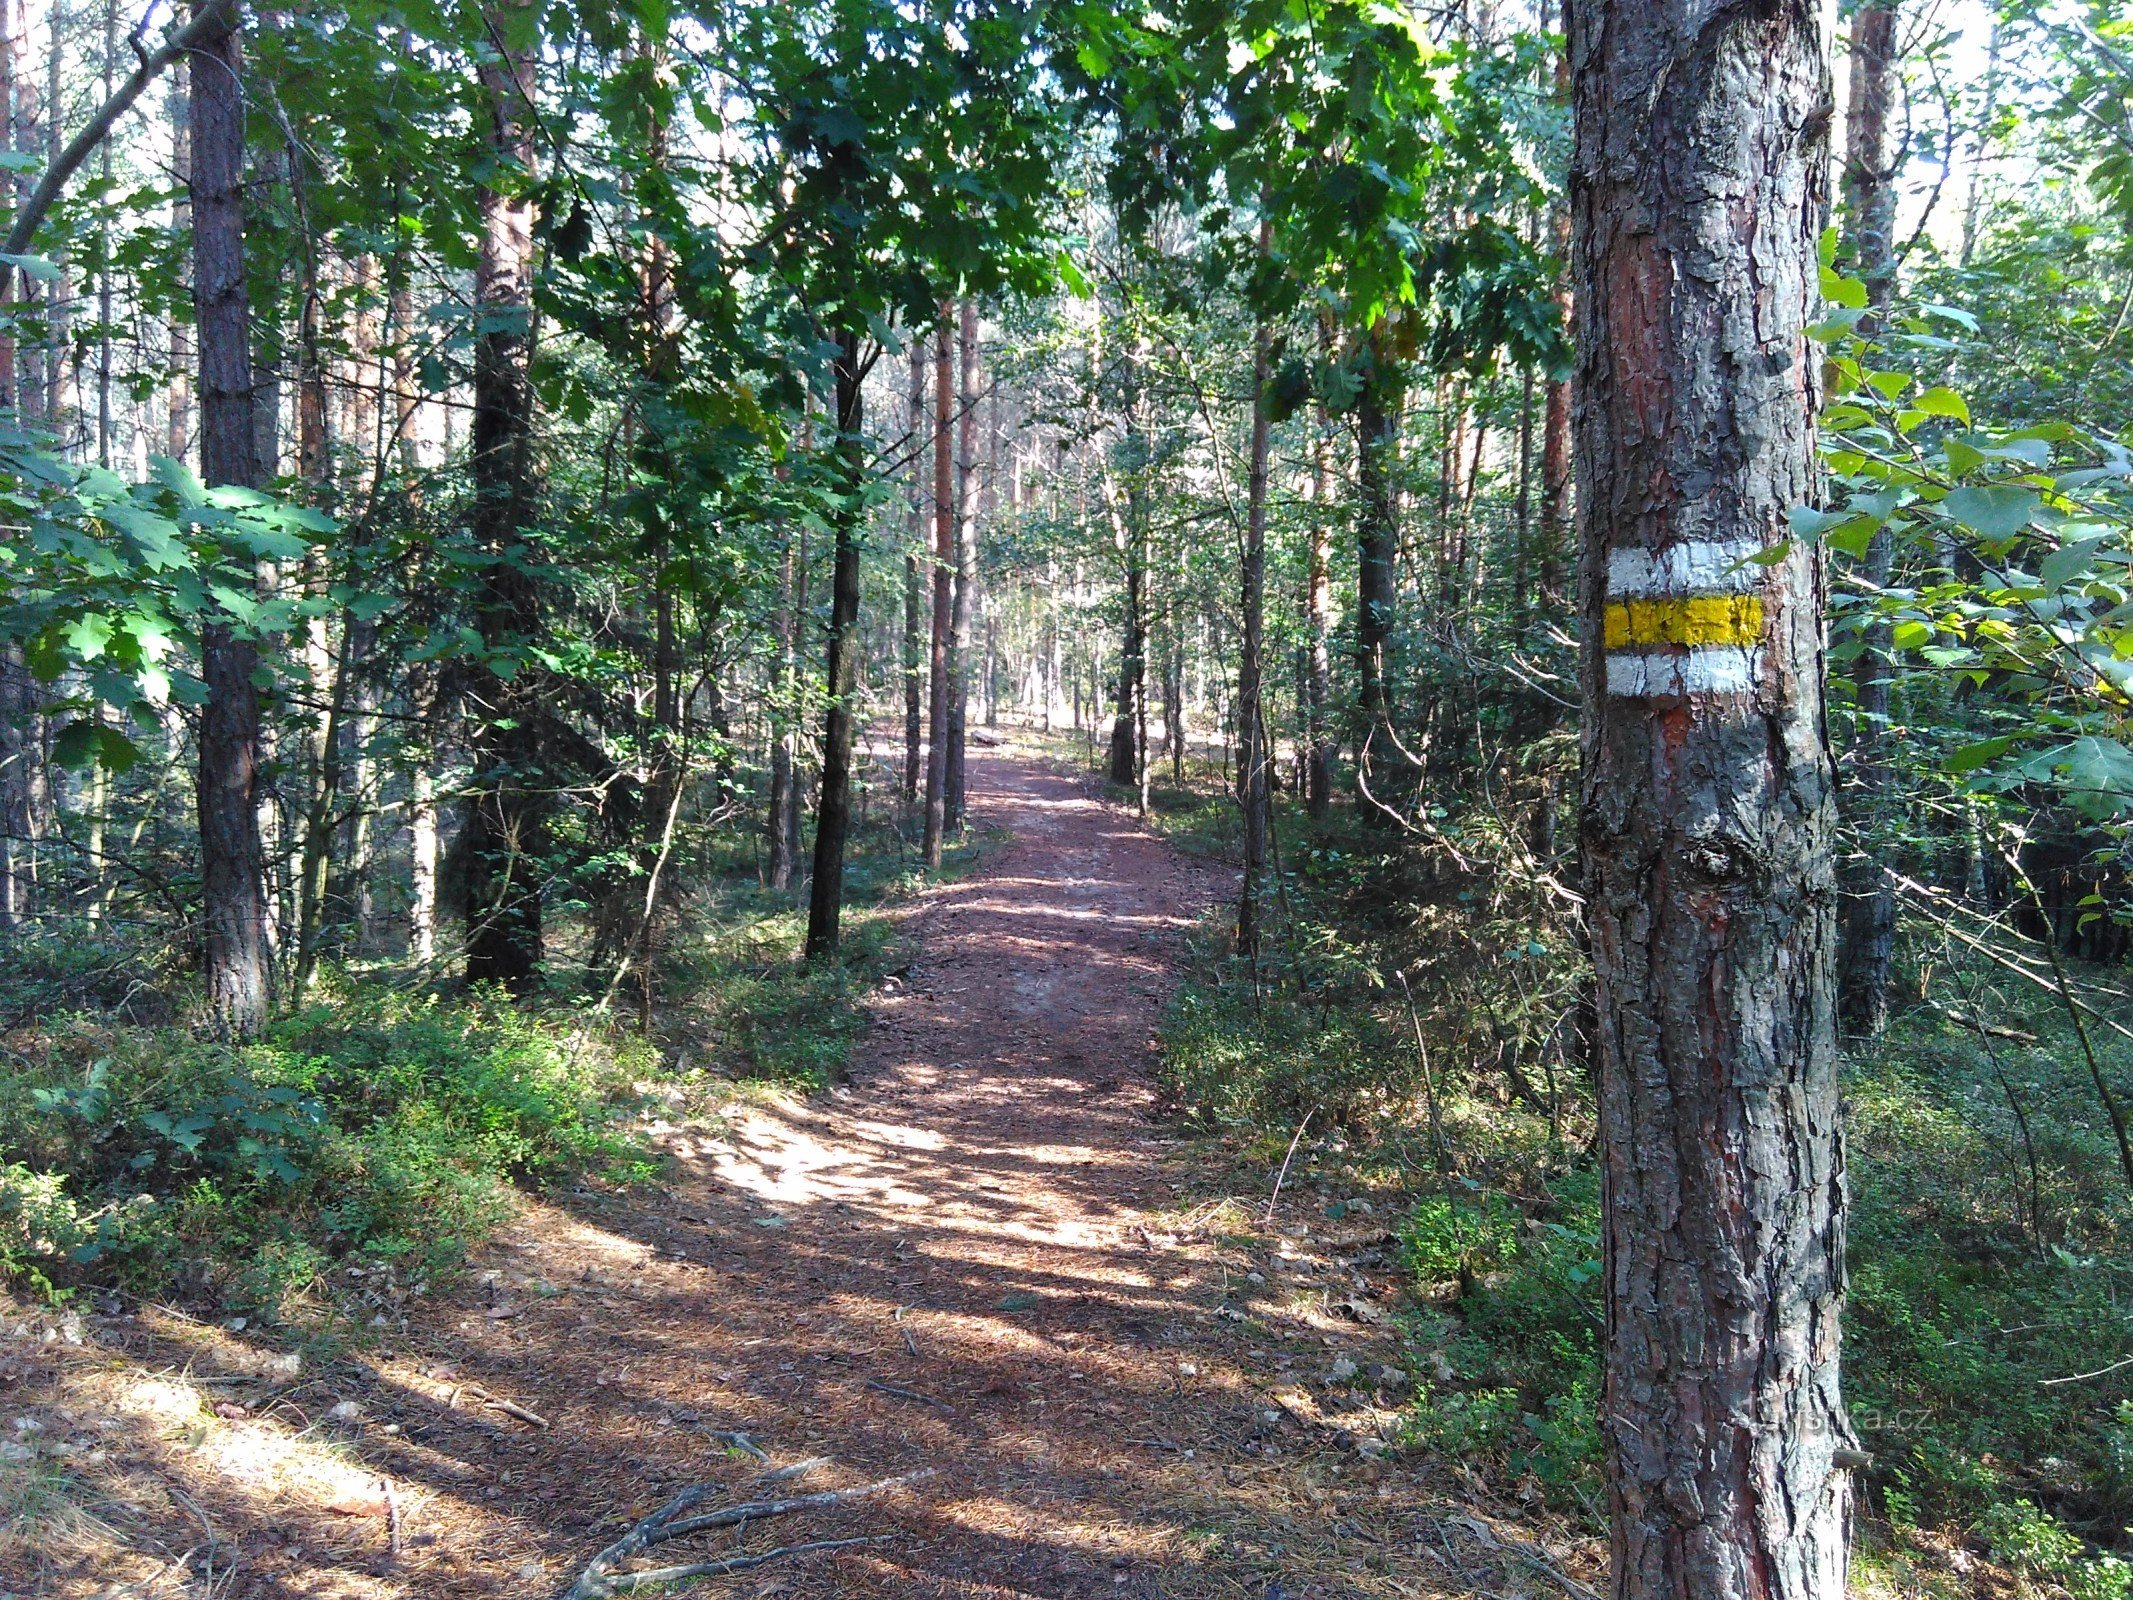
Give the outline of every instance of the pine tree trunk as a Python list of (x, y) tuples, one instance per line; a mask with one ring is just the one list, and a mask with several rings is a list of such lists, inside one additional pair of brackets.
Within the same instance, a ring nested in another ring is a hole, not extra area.
[(1121, 787), (1139, 787), (1145, 726), (1147, 632), (1146, 623), (1147, 537), (1144, 498), (1148, 455), (1145, 420), (1142, 415), (1141, 374), (1145, 351), (1136, 345), (1127, 355), (1122, 404), (1126, 419), (1124, 489), (1107, 482), (1105, 498), (1112, 520), (1114, 542), (1121, 556), (1124, 597), (1123, 633), (1108, 754), (1108, 781)]
[(923, 630), (925, 549), (925, 453), (920, 446), (926, 430), (926, 359), (923, 339), (913, 330), (908, 355), (908, 415), (912, 472), (908, 504), (908, 541), (904, 574), (902, 655), (905, 753), (902, 793), (907, 807), (918, 802), (923, 765), (925, 678)]
[[(115, 424), (113, 384), (114, 378), (113, 322), (114, 286), (111, 264), (112, 237), (108, 219), (99, 223), (100, 261), (97, 276), (98, 334), (96, 455), (100, 467), (111, 468)], [(105, 0), (102, 22), (101, 83), (103, 102), (110, 102), (116, 87), (117, 37), (117, 0)], [(113, 141), (106, 136), (99, 152), (101, 177), (108, 187), (114, 178)], [(101, 873), (101, 859), (95, 864)]]
[[(0, 0), (0, 122), (4, 122), (2, 145), (10, 155), (24, 150), (23, 127), (18, 111), (23, 44), (18, 6), (11, 0)], [(11, 322), (0, 330), (0, 409), (20, 407), (22, 397), (18, 391), (18, 353)], [(0, 316), (10, 316), (22, 293), (25, 275), (11, 272), (0, 295)], [(15, 179), (18, 205), (25, 191), (21, 187), (29, 175), (18, 172)], [(181, 186), (187, 178), (184, 167), (174, 173)], [(183, 58), (175, 66), (183, 71)]]
[[(1398, 758), (1391, 737), (1391, 645), (1396, 599), (1397, 518), (1391, 476), (1398, 440), (1399, 420), (1390, 355), (1372, 340), (1371, 369), (1357, 398), (1358, 572), (1356, 643), (1359, 683), (1358, 784), (1395, 769)], [(1376, 806), (1367, 806), (1369, 815), (1379, 816)]]
[(36, 733), (38, 690), (17, 645), (0, 646), (0, 929), (20, 929), (32, 915), (35, 883), (34, 861), (38, 833), (34, 778), (43, 753)]
[(1313, 446), (1313, 496), (1307, 538), (1305, 582), (1303, 602), (1306, 662), (1304, 692), (1306, 734), (1304, 791), (1310, 816), (1322, 819), (1331, 807), (1333, 744), (1331, 725), (1330, 582), (1330, 524), (1332, 497), (1331, 424), (1324, 407), (1320, 406)]
[(848, 328), (839, 334), (835, 375), (837, 458), (843, 492), (834, 522), (835, 543), (826, 678), (828, 705), (824, 727), (821, 780), (805, 953), (812, 959), (834, 954), (839, 942), (845, 852), (850, 825), (854, 708), (860, 640), (857, 631), (861, 591), (859, 531), (865, 470), (860, 335)]
[[(1263, 314), (1256, 321), (1254, 332), (1246, 532), (1241, 575), (1243, 631), (1239, 659), (1238, 722), (1244, 846), (1235, 943), (1240, 954), (1256, 957), (1260, 938), (1258, 902), (1265, 873), (1270, 827), (1269, 760), (1262, 702), (1265, 559), (1270, 438), (1271, 331)], [(1271, 247), (1271, 222), (1263, 220), (1259, 231), (1259, 251), (1263, 258)]]
[[(1867, 627), (1857, 671), (1857, 723), (1854, 739), (1854, 793), (1849, 805), (1858, 844), (1844, 871), (1845, 919), (1839, 1010), (1848, 1032), (1864, 1037), (1879, 1035), (1888, 1019), (1896, 917), (1895, 891), (1883, 868), (1884, 849), (1877, 833), (1890, 807), (1895, 774), (1887, 757), (1893, 673), (1890, 625), (1878, 622)], [(1882, 322), (1895, 287), (1895, 174), (1900, 155), (1891, 149), (1890, 124), (1900, 64), (1897, 38), (1898, 0), (1865, 0), (1853, 18), (1850, 57), (1850, 103), (1844, 176), (1850, 255), (1868, 291), (1868, 314), (1860, 326), (1870, 336)], [(1889, 585), (1893, 562), (1893, 537), (1884, 527), (1874, 533), (1859, 569), (1876, 590)]]
[(929, 669), (930, 673), (927, 757), (922, 851), (926, 867), (937, 870), (941, 863), (945, 826), (950, 714), (949, 643), (952, 624), (953, 578), (956, 559), (953, 466), (953, 346), (949, 333), (951, 307), (944, 301), (935, 343), (934, 492), (935, 536)]
[(1596, 1000), (1607, 1302), (1603, 1433), (1609, 1476), (1615, 1600), (1842, 1600), (1856, 1454), (1838, 1389), (1845, 1194), (1834, 1037), (1832, 779), (1823, 725), (1822, 584), (1815, 552), (1795, 540), (1773, 566), (1749, 558), (1786, 544), (1788, 510), (1815, 495), (1820, 356), (1804, 330), (1819, 314), (1817, 239), (1824, 212), (1828, 78), (1818, 9), (1805, 0), (1713, 8), (1703, 0), (1607, 0), (1574, 8), (1578, 514), (1582, 530), (1583, 842)]
[(961, 307), (959, 332), (960, 378), (955, 514), (956, 530), (956, 578), (951, 610), (949, 732), (943, 826), (953, 834), (964, 828), (967, 731), (977, 564), (977, 507), (974, 489), (977, 437), (978, 318), (974, 301), (966, 298)]
[[(1541, 609), (1557, 613), (1566, 599), (1565, 577), (1571, 541), (1572, 439), (1571, 388), (1569, 379), (1550, 377), (1544, 386), (1537, 559), (1534, 565)], [(1557, 302), (1566, 328), (1571, 318), (1571, 219), (1568, 205), (1558, 200), (1549, 210), (1551, 243), (1562, 267), (1557, 282)], [(1567, 106), (1571, 99), (1571, 64), (1568, 46), (1555, 60), (1554, 86), (1557, 100)], [(1560, 0), (1567, 35), (1570, 0)]]
[(792, 887), (798, 850), (798, 814), (793, 802), (796, 792), (793, 703), (797, 690), (797, 649), (799, 633), (797, 529), (788, 525), (782, 543), (777, 614), (775, 623), (778, 658), (777, 692), (773, 699), (767, 827), (767, 882), (772, 889), (783, 891)]
[[(533, 513), (533, 398), (527, 371), (531, 329), (532, 210), (525, 188), (515, 183), (507, 189), (483, 186), (478, 197), (482, 228), (474, 292), (485, 326), (476, 343), (471, 451), (474, 543), (491, 558), (475, 608), (486, 662), (539, 636), (541, 612), (526, 535)], [(473, 675), (472, 798), (466, 825), (468, 982), (501, 984), (516, 994), (529, 988), (544, 956), (541, 882), (546, 831), (540, 708), (532, 661), (508, 677), (485, 665)], [(535, 155), (532, 111), (533, 57), (527, 48), (499, 49), (481, 68), (490, 152), (502, 164), (530, 174)], [(516, 0), (489, 16), (491, 37), (505, 41), (524, 31)]]
[[(187, 462), (193, 443), (190, 384), (192, 330), (184, 316), (174, 313), (168, 322), (169, 374), (166, 390), (165, 453), (180, 463)], [(172, 65), (170, 109), (174, 195), (171, 221), (174, 232), (182, 237), (191, 234), (190, 186), (192, 171), (190, 112), (190, 63), (181, 55)], [(12, 342), (7, 349), (10, 393), (12, 389)]]
[(440, 702), (434, 669), (425, 665), (416, 672), (409, 686), (409, 699), (415, 720), (414, 758), (408, 774), (411, 847), (411, 887), (409, 911), (409, 953), (412, 960), (425, 966), (434, 960), (437, 919), (439, 850), (439, 819), (432, 764), (436, 760), (441, 731)]
[[(258, 803), (261, 739), (255, 644), (219, 620), (202, 629), (203, 676), (207, 693), (198, 730), (197, 810), (201, 841), (204, 970), (210, 1015), (217, 1030), (230, 1038), (250, 1038), (264, 1025), (272, 999)], [(214, 33), (195, 51), (191, 81), (193, 263), (195, 319), (198, 334), (202, 480), (209, 485), (254, 486), (258, 480), (253, 442), (243, 204), (244, 132), (241, 47), (232, 10), (230, 27)]]

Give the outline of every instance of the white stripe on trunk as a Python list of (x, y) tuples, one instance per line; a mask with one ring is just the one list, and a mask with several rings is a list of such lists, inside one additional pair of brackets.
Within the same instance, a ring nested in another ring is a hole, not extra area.
[(1606, 683), (1609, 694), (1629, 698), (1677, 697), (1697, 693), (1744, 693), (1754, 688), (1761, 676), (1763, 650), (1728, 646), (1697, 648), (1683, 653), (1618, 651), (1606, 657)]
[(1620, 599), (1718, 592), (1747, 593), (1759, 585), (1767, 571), (1752, 559), (1763, 552), (1755, 540), (1691, 540), (1656, 551), (1639, 548), (1619, 548), (1609, 551), (1607, 598)]

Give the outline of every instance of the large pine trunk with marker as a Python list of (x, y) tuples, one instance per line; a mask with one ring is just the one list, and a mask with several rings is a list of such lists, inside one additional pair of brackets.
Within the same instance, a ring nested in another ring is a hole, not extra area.
[(1816, 551), (1786, 543), (1787, 510), (1814, 498), (1819, 356), (1805, 332), (1818, 307), (1817, 238), (1825, 208), (1829, 82), (1818, 11), (1809, 1), (1599, 0), (1572, 8), (1576, 143), (1572, 185), (1577, 299), (1576, 505), (1582, 540), (1583, 838), (1596, 1003), (1605, 1204), (1606, 1364), (1601, 1424), (1609, 1469), (1613, 1592), (1618, 1600), (1841, 1600), (1856, 1453), (1838, 1389), (1845, 1188), (1834, 1049), (1832, 775), (1822, 719), (1822, 584)]

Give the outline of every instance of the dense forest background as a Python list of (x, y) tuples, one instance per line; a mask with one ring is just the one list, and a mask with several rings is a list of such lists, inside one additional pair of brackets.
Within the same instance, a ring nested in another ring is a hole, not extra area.
[[(1172, 12), (831, 0), (151, 11), (19, 0), (0, 9), (0, 163), (13, 187), (0, 334), (0, 1028), (0, 1268), (24, 1296), (145, 1293), (300, 1328), (355, 1314), (329, 1270), (362, 1260), (420, 1292), (447, 1277), (525, 1182), (657, 1179), (627, 1128), (649, 1085), (832, 1080), (892, 947), (880, 906), (972, 852), (963, 762), (1002, 726), (1096, 772), (1183, 843), (1239, 864), (1239, 902), (1208, 922), (1162, 1033), (1168, 1099), (1242, 1161), (1395, 1196), (1413, 1283), (1411, 1445), (1494, 1467), (1567, 1516), (1598, 1517), (1598, 1193), (1577, 823), (1579, 748), (1568, 287), (1568, 69), (1549, 5), (1182, 4)], [(1863, 0), (1842, 8), (1826, 294), (1825, 493), (1792, 526), (1827, 561), (1853, 1191), (1848, 1373), (1875, 1549), (1965, 1593), (1966, 1547), (2084, 1600), (2131, 1594), (2133, 1190), (2133, 731), (2133, 23), (2101, 0)]]

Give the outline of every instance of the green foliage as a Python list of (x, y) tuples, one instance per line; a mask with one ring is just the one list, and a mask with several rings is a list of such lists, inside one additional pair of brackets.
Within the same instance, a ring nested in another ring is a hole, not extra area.
[(2071, 1600), (2122, 1600), (2133, 1591), (2133, 1565), (2110, 1553), (2089, 1557), (2086, 1544), (2026, 1498), (1993, 1505), (1979, 1521), (1978, 1531), (1998, 1559), (2031, 1576), (2063, 1584)]
[(1402, 1244), (1409, 1268), (1422, 1283), (1465, 1282), (1477, 1274), (1496, 1270), (1518, 1254), (1521, 1213), (1505, 1196), (1473, 1192), (1468, 1185), (1454, 1183), (1450, 1194), (1428, 1194), (1415, 1204), (1402, 1231)]
[(8, 1270), (60, 1283), (92, 1275), (163, 1293), (179, 1283), (251, 1312), (287, 1312), (335, 1261), (396, 1262), (419, 1280), (445, 1273), (508, 1212), (510, 1184), (590, 1171), (627, 1179), (655, 1170), (615, 1124), (649, 1062), (642, 1047), (558, 1025), (485, 999), (455, 1005), (420, 996), (368, 992), (288, 1018), (259, 1044), (233, 1049), (171, 1031), (61, 1021), (39, 1036), (26, 1069), (0, 1084), (0, 1143), (13, 1157), (0, 1184), (0, 1259)]
[(815, 1089), (841, 1080), (849, 1053), (865, 1024), (861, 1001), (888, 964), (895, 944), (889, 920), (861, 912), (847, 916), (837, 962), (809, 962), (800, 957), (805, 915), (787, 906), (705, 906), (665, 960), (663, 978), (678, 1001), (668, 1029), (686, 1040), (683, 1050), (704, 1056), (722, 1076)]
[(1182, 986), (1160, 1030), (1165, 1087), (1189, 1113), (1209, 1126), (1292, 1125), (1314, 1107), (1337, 1122), (1368, 1118), (1368, 1110), (1388, 1093), (1387, 1060), (1397, 1058), (1395, 1037), (1370, 1017), (1341, 1008), (1304, 1006), (1282, 995), (1255, 1004), (1249, 985), (1230, 973), (1228, 980)]

